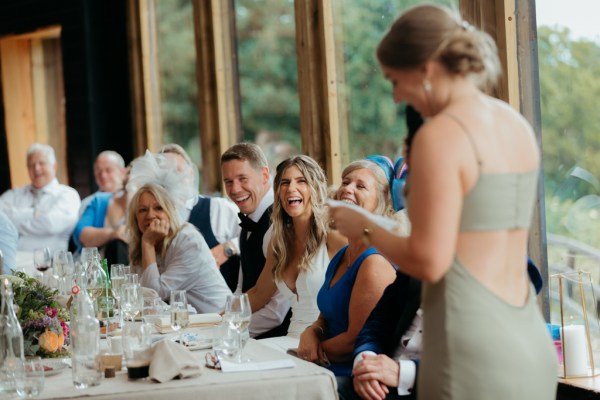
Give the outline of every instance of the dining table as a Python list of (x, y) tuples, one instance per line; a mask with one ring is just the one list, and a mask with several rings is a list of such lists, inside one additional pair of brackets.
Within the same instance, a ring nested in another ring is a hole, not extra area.
[[(44, 387), (37, 399), (51, 400), (58, 399), (78, 399), (147, 400), (170, 399), (174, 400), (209, 399), (246, 400), (291, 399), (316, 400), (338, 398), (336, 381), (332, 372), (322, 367), (276, 350), (263, 344), (259, 340), (249, 339), (244, 349), (244, 355), (253, 362), (272, 361), (291, 359), (294, 367), (277, 369), (231, 372), (208, 368), (205, 364), (205, 354), (212, 349), (195, 350), (191, 352), (200, 364), (200, 375), (192, 378), (176, 379), (160, 383), (148, 379), (136, 380), (128, 380), (126, 369), (117, 372), (113, 378), (102, 378), (100, 385), (84, 389), (76, 389), (73, 384), (71, 368), (66, 368), (55, 375), (46, 377)], [(0, 395), (0, 399), (18, 399), (15, 393)]]

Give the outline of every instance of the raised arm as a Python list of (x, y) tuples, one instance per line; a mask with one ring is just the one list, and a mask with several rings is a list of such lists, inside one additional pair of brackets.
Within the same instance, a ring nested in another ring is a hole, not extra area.
[(251, 306), (252, 311), (255, 312), (264, 307), (271, 299), (276, 292), (277, 288), (272, 275), (273, 259), (273, 254), (272, 245), (268, 246), (266, 261), (263, 269), (254, 287), (253, 287), (247, 291)]

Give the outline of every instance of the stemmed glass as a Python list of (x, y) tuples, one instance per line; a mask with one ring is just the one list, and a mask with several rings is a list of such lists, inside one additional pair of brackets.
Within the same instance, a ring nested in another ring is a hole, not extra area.
[(58, 250), (54, 252), (53, 263), (53, 271), (54, 277), (58, 282), (58, 288), (60, 294), (67, 294), (66, 284), (66, 280), (67, 276), (72, 275), (74, 271), (74, 265), (72, 253), (68, 251), (64, 250)]
[(46, 247), (42, 248), (36, 248), (33, 255), (34, 263), (35, 268), (42, 273), (42, 277), (41, 281), (45, 284), (45, 276), (44, 272), (50, 268), (51, 268), (52, 259), (51, 258), (50, 249)]
[(120, 297), (121, 299), (121, 287), (125, 281), (124, 266), (123, 264), (111, 264), (110, 275), (112, 290), (112, 296), (116, 299), (117, 303), (115, 310), (119, 310), (118, 311), (119, 326), (121, 324), (122, 317)]
[(248, 296), (246, 293), (235, 293), (228, 296), (223, 317), (223, 321), (238, 333), (238, 343), (237, 362), (240, 363), (247, 361), (242, 358), (242, 353), (244, 345), (243, 335), (250, 323), (251, 315), (252, 313)]
[(120, 309), (123, 313), (123, 318), (129, 320), (134, 321), (138, 311), (141, 315), (143, 308), (143, 295), (141, 287), (139, 284), (124, 283), (121, 289), (121, 294)]
[[(189, 320), (189, 315), (187, 305), (186, 290), (172, 290), (170, 296), (171, 327), (175, 332), (176, 332), (183, 328), (187, 327)], [(181, 342), (179, 335), (176, 339)]]

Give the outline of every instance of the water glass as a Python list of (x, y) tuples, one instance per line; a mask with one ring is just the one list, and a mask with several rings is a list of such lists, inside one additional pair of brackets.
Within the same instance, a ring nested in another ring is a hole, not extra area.
[(125, 283), (121, 289), (121, 298), (120, 300), (121, 304), (120, 308), (123, 313), (123, 319), (134, 321), (138, 313), (141, 316), (143, 308), (143, 292), (141, 286), (138, 284), (133, 284)]
[(152, 342), (152, 337), (151, 332), (147, 324), (142, 324), (131, 322), (126, 322), (123, 329), (122, 341), (122, 345), (128, 371), (128, 375), (129, 379), (138, 379), (148, 377), (148, 370), (151, 356), (148, 350), (151, 346)]
[(235, 293), (228, 296), (225, 307), (225, 311), (223, 315), (223, 322), (227, 324), (238, 333), (238, 345), (239, 345), (237, 357), (237, 362), (241, 363), (249, 360), (243, 359), (242, 354), (243, 348), (245, 344), (244, 335), (249, 326), (252, 312), (251, 309), (248, 296), (246, 293)]
[(74, 265), (72, 253), (68, 251), (64, 250), (56, 250), (53, 256), (53, 276), (58, 282), (58, 288), (60, 294), (67, 294), (67, 286), (66, 282), (68, 277), (74, 273)]
[(18, 361), (15, 373), (15, 382), (17, 395), (21, 398), (29, 398), (37, 396), (40, 394), (44, 387), (44, 368), (40, 357), (33, 357)]
[(213, 353), (220, 359), (232, 360), (237, 359), (239, 348), (238, 332), (227, 323), (224, 322), (215, 326), (213, 330)]

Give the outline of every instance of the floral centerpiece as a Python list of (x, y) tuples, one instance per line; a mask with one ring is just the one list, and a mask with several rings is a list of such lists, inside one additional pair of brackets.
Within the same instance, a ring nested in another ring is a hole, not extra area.
[(56, 300), (57, 291), (46, 286), (35, 279), (22, 272), (15, 272), (14, 275), (1, 277), (8, 278), (11, 283), (16, 307), (16, 314), (23, 331), (25, 356), (58, 357), (68, 357), (68, 335), (69, 329), (66, 323), (69, 319), (69, 313)]

